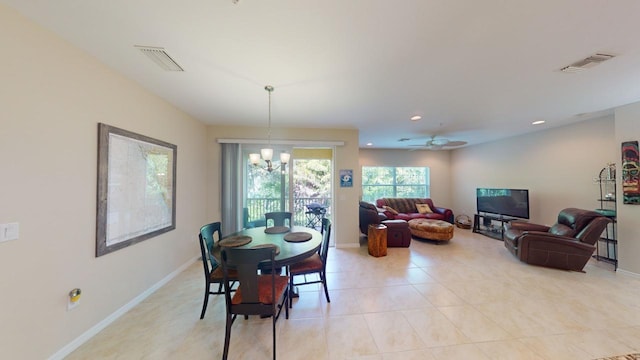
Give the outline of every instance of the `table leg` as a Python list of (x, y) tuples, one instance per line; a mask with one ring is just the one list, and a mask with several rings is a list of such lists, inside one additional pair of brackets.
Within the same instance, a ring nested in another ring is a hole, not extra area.
[(292, 298), (299, 298), (299, 292), (297, 288), (295, 286), (290, 289), (289, 296)]

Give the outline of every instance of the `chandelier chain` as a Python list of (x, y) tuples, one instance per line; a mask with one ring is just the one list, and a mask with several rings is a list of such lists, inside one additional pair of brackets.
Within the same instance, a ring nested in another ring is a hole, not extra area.
[(274, 89), (272, 86), (268, 85), (264, 87), (266, 88), (265, 89), (268, 93), (268, 143), (269, 148), (271, 144), (271, 96), (272, 92)]

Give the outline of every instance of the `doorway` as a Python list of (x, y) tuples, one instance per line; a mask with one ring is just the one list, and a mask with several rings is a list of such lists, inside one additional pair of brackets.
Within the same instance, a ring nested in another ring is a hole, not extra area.
[(322, 217), (331, 217), (333, 167), (332, 166), (333, 148), (293, 148), (289, 150), (285, 148), (274, 149), (275, 154), (288, 150), (291, 154), (291, 159), (284, 172), (281, 167), (269, 172), (262, 168), (251, 165), (247, 154), (257, 150), (248, 147), (243, 150), (243, 158), (246, 165), (243, 188), (243, 227), (264, 226), (264, 213), (275, 211), (291, 211), (293, 215), (293, 225), (314, 227), (319, 230)]

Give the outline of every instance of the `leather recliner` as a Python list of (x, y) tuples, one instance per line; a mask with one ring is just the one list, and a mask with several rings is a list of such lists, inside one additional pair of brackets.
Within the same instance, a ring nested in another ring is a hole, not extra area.
[(389, 219), (382, 213), (380, 213), (375, 205), (361, 201), (359, 204), (359, 227), (362, 234), (368, 235), (368, 226), (372, 224), (384, 224), (387, 228), (387, 247), (409, 247), (411, 242), (411, 235), (407, 221), (403, 220), (395, 220)]
[(559, 213), (557, 223), (550, 227), (544, 225), (529, 223), (522, 221), (512, 221), (505, 225), (504, 240), (504, 246), (520, 260), (529, 264), (576, 271), (583, 271), (584, 267), (596, 249), (596, 244), (607, 225), (612, 220), (594, 211), (571, 208), (566, 208)]

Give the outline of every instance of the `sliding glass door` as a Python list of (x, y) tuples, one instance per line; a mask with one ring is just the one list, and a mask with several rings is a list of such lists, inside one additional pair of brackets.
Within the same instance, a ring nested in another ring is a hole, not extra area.
[(289, 149), (281, 148), (274, 148), (274, 155), (285, 149), (293, 154), (285, 172), (279, 168), (268, 173), (263, 167), (255, 167), (248, 162), (248, 154), (258, 149), (246, 146), (243, 152), (243, 157), (245, 172), (243, 188), (243, 227), (264, 226), (264, 213), (274, 211), (292, 211), (294, 225), (309, 226), (319, 228), (321, 218), (330, 216), (331, 212), (332, 194), (331, 184), (332, 174), (332, 149), (320, 149), (298, 148)]

